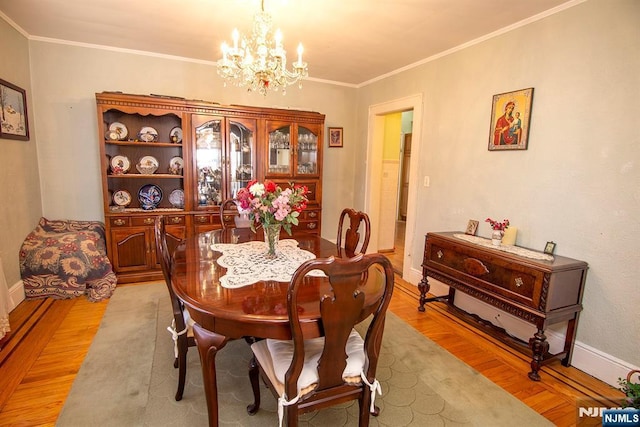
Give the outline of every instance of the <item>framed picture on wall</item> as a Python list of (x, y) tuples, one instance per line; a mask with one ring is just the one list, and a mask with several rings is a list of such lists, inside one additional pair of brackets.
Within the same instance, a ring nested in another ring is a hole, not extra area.
[(488, 148), (490, 151), (507, 150), (526, 150), (528, 146), (528, 137), (530, 125), (533, 92), (533, 88), (529, 88), (516, 91), (499, 94), (493, 96), (490, 131)]
[(26, 99), (26, 91), (10, 83), (0, 79), (0, 138), (22, 140), (29, 140), (29, 134)]
[(328, 146), (331, 147), (343, 147), (343, 128), (341, 127), (329, 127), (328, 129), (329, 141)]

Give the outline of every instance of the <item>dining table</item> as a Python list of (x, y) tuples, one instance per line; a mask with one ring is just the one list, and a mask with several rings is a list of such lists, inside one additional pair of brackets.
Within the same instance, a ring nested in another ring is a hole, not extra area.
[[(292, 339), (287, 312), (287, 292), (290, 279), (297, 267), (308, 259), (337, 256), (336, 244), (317, 235), (303, 233), (297, 234), (292, 238), (282, 233), (275, 259), (266, 255), (266, 247), (261, 230), (256, 233), (250, 229), (228, 228), (201, 233), (183, 240), (173, 251), (171, 266), (171, 282), (176, 295), (183, 303), (194, 322), (194, 334), (201, 362), (209, 421), (210, 426), (218, 426), (218, 407), (215, 360), (217, 352), (221, 350), (229, 340), (244, 339), (248, 341), (267, 338), (288, 340)], [(319, 307), (321, 296), (331, 294), (330, 282), (322, 272), (315, 270), (307, 277), (299, 295), (298, 305), (305, 339), (323, 336)]]

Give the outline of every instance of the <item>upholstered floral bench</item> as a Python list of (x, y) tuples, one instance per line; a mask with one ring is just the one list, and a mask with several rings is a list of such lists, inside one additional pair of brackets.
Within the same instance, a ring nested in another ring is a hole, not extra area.
[(99, 301), (110, 297), (116, 287), (117, 279), (106, 253), (105, 228), (103, 223), (96, 221), (50, 220), (43, 217), (36, 228), (28, 235), (22, 245), (19, 256), (21, 276), (23, 281), (26, 299), (50, 297), (58, 299), (64, 299), (85, 295), (91, 301)]

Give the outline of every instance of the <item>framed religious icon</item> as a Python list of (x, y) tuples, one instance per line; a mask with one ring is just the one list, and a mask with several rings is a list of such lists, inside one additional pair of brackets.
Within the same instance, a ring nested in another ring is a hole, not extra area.
[(329, 127), (328, 130), (329, 138), (329, 142), (328, 146), (331, 147), (343, 147), (343, 128), (341, 127)]
[(550, 242), (547, 242), (544, 249), (544, 253), (547, 254), (553, 254), (554, 251), (556, 246), (556, 243), (552, 241), (548, 241)]
[(510, 150), (526, 150), (528, 146), (528, 138), (530, 126), (531, 113), (533, 93), (533, 88), (529, 88), (516, 91), (499, 94), (493, 96), (490, 130), (488, 149), (489, 151)]
[(465, 233), (466, 234), (475, 236), (477, 229), (479, 225), (479, 221), (475, 220), (469, 220), (468, 223)]
[(26, 100), (26, 91), (10, 83), (0, 79), (0, 138), (22, 140), (29, 140), (29, 133)]

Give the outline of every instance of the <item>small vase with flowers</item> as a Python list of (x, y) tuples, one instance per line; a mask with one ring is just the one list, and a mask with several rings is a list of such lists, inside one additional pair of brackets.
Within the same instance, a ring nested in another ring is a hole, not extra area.
[(504, 234), (504, 231), (508, 228), (509, 224), (509, 220), (505, 219), (501, 222), (496, 221), (491, 219), (492, 218), (488, 218), (484, 221), (489, 223), (493, 231), (491, 237), (492, 244), (495, 246), (500, 246), (502, 238)]

